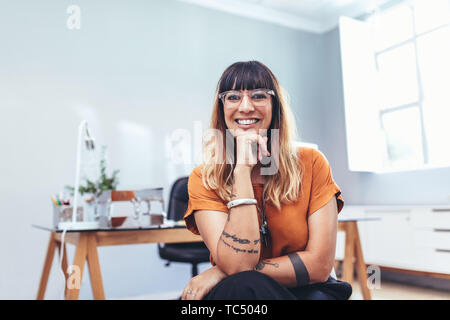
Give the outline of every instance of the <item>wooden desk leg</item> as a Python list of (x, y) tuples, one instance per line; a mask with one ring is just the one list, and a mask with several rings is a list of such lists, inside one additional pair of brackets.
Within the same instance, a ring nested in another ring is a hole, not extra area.
[(94, 300), (104, 300), (105, 297), (99, 261), (97, 247), (96, 235), (93, 232), (89, 237), (87, 248), (87, 255), (89, 271), (90, 278), (93, 295)]
[(354, 240), (355, 245), (356, 259), (355, 263), (356, 265), (356, 270), (361, 289), (364, 300), (371, 300), (371, 293), (368, 287), (367, 281), (368, 279), (366, 265), (363, 258), (362, 248), (361, 244), (358, 230), (356, 222), (353, 222), (354, 236), (355, 242)]
[(89, 234), (88, 232), (80, 232), (80, 234), (76, 248), (75, 256), (73, 265), (78, 266), (79, 268), (79, 273), (72, 273), (72, 275), (69, 275), (69, 282), (71, 282), (73, 276), (78, 278), (72, 280), (75, 280), (75, 283), (79, 283), (80, 287), (74, 286), (73, 288), (69, 287), (74, 283), (67, 283), (67, 300), (77, 300), (79, 296), (79, 293), (82, 281), (83, 271), (87, 256), (87, 246), (88, 242)]
[(334, 269), (337, 274), (340, 267), (340, 262), (339, 260), (335, 260), (334, 265)]
[(45, 295), (46, 288), (53, 260), (55, 248), (56, 248), (55, 233), (51, 232), (46, 255), (46, 256), (41, 277), (36, 300), (43, 300)]
[(353, 276), (354, 268), (353, 264), (355, 244), (354, 246), (354, 233), (353, 229), (350, 224), (347, 222), (342, 225), (342, 227), (345, 232), (345, 251), (342, 269), (342, 280), (352, 284), (353, 280)]

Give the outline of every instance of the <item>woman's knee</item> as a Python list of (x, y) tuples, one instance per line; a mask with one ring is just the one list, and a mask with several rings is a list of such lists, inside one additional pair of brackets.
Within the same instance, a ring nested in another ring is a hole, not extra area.
[(270, 281), (273, 279), (272, 278), (260, 272), (252, 270), (247, 270), (249, 271), (243, 271), (229, 276), (224, 280), (232, 281), (240, 283), (250, 284), (261, 281)]
[(258, 288), (264, 286), (273, 285), (274, 280), (270, 277), (257, 271), (249, 270), (250, 271), (245, 271), (233, 274), (224, 279), (222, 282), (233, 287), (238, 287), (241, 289), (249, 289)]
[(305, 294), (305, 296), (301, 299), (304, 300), (335, 300), (337, 299), (333, 296), (324, 292), (324, 291), (317, 289), (313, 289), (315, 290), (311, 290)]
[(211, 291), (209, 296), (213, 299), (287, 299), (291, 298), (290, 293), (273, 279), (268, 276), (256, 271), (251, 270), (237, 273), (229, 276), (223, 280)]

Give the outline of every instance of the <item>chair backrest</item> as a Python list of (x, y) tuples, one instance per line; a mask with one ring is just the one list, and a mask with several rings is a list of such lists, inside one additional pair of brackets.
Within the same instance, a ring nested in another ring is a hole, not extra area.
[(188, 204), (189, 195), (188, 194), (188, 177), (183, 177), (176, 180), (172, 186), (169, 198), (169, 202), (167, 216), (168, 219), (177, 221), (182, 220), (186, 211)]

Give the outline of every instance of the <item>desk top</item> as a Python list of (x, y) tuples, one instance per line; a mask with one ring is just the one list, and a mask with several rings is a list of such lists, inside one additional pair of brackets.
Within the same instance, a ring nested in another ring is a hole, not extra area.
[(381, 217), (352, 217), (348, 216), (350, 217), (338, 217), (338, 222), (350, 222), (354, 221), (358, 222), (369, 221), (376, 221), (381, 220)]
[[(69, 229), (65, 232), (106, 232), (129, 231), (150, 230), (177, 229), (182, 228), (186, 228), (184, 224), (179, 222), (171, 221), (167, 221), (165, 224), (142, 227), (125, 227), (109, 228), (109, 227), (93, 229)], [(381, 217), (338, 217), (338, 222), (353, 222), (372, 221), (381, 220)], [(32, 227), (43, 230), (53, 232), (61, 233), (63, 230), (52, 227), (45, 225), (40, 225), (32, 224)]]
[[(161, 225), (157, 225), (142, 227), (125, 227), (109, 228), (109, 227), (93, 229), (67, 229), (66, 233), (67, 232), (109, 232), (126, 231), (153, 230), (176, 229), (181, 229), (186, 228), (185, 225), (175, 222), (171, 222)], [(65, 230), (62, 229), (58, 229), (54, 227), (43, 225), (32, 224), (32, 227), (43, 230), (52, 232), (61, 233)]]

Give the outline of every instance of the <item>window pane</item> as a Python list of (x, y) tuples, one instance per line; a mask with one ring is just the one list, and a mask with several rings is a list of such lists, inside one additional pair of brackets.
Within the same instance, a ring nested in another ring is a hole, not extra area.
[(423, 104), (424, 121), (427, 140), (428, 154), (428, 161), (430, 165), (450, 165), (450, 125), (449, 127), (450, 119), (450, 99), (446, 100), (441, 99), (437, 100), (425, 100)]
[(418, 53), (418, 58), (424, 96), (425, 99), (430, 99), (434, 100), (441, 99), (447, 100), (450, 94), (449, 90), (450, 86), (450, 27), (446, 27), (422, 36), (417, 39)]
[(379, 14), (376, 14), (369, 19), (370, 23), (372, 27), (375, 45), (375, 50), (379, 51), (406, 40), (412, 38), (413, 34), (412, 11), (410, 7), (404, 5), (399, 7), (388, 10)]
[(450, 22), (450, 1), (446, 0), (415, 0), (413, 3), (415, 23), (416, 27), (416, 33), (420, 34), (433, 28), (446, 24)]
[(402, 46), (385, 52), (379, 55), (377, 60), (378, 64), (378, 86), (380, 90), (380, 95), (379, 100), (382, 109), (389, 107), (404, 105), (418, 101), (418, 89), (417, 70), (415, 54), (415, 50), (413, 44), (407, 44)]
[(388, 158), (388, 166), (392, 169), (412, 169), (423, 165), (423, 154), (420, 116), (418, 107), (413, 107), (409, 108), (382, 114), (382, 124), (386, 139)]
[(417, 38), (418, 54), (424, 97), (423, 108), (425, 129), (427, 140), (429, 163), (432, 165), (450, 165), (450, 148), (448, 147), (450, 139), (450, 129), (449, 129), (450, 117), (450, 27), (446, 27)]

